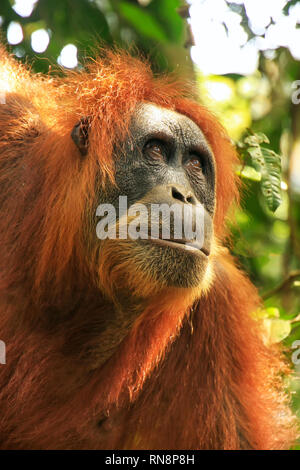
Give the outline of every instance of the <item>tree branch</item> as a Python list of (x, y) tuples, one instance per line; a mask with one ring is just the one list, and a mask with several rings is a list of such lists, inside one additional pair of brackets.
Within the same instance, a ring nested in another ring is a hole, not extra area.
[(300, 270), (295, 270), (290, 273), (287, 278), (283, 280), (280, 284), (266, 292), (261, 295), (261, 298), (264, 300), (271, 297), (276, 294), (290, 286), (296, 279), (300, 277)]

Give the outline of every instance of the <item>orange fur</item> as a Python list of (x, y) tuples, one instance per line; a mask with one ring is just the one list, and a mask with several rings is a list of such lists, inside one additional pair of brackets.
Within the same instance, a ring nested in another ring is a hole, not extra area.
[[(226, 234), (225, 217), (231, 204), (239, 199), (234, 172), (236, 155), (224, 130), (209, 111), (195, 102), (188, 87), (169, 77), (154, 77), (148, 64), (125, 53), (108, 51), (95, 61), (88, 63), (86, 72), (69, 72), (65, 78), (35, 76), (17, 63), (0, 48), (0, 87), (6, 91), (7, 105), (0, 105), (0, 241), (0, 337), (7, 344), (7, 364), (0, 369), (0, 443), (3, 448), (90, 448), (238, 449), (243, 448), (274, 449), (289, 448), (295, 437), (294, 420), (288, 408), (280, 373), (286, 370), (278, 351), (264, 346), (251, 313), (260, 305), (256, 291), (221, 245)], [(150, 285), (151, 281), (125, 257), (123, 264), (114, 266), (114, 252), (108, 246), (107, 257), (94, 268), (87, 261), (83, 224), (85, 213), (95, 207), (95, 180), (100, 170), (104, 192), (106, 182), (114, 178), (113, 148), (126, 137), (132, 114), (139, 102), (151, 102), (186, 115), (199, 125), (212, 148), (217, 164), (217, 204), (214, 222), (217, 246), (211, 258), (211, 276), (205, 288), (175, 289)], [(110, 339), (118, 344), (117, 350), (101, 368), (97, 366), (97, 346), (101, 340), (97, 333), (102, 315), (114, 312), (113, 286), (122, 283), (122, 276), (128, 269), (135, 281), (131, 286), (137, 296), (145, 295), (148, 299), (138, 320), (132, 321), (131, 330), (125, 340)], [(71, 129), (82, 116), (91, 116), (89, 156), (82, 162), (70, 137)], [(105, 415), (110, 417), (107, 425), (98, 429), (97, 422)], [(99, 290), (99, 277), (104, 291)]]

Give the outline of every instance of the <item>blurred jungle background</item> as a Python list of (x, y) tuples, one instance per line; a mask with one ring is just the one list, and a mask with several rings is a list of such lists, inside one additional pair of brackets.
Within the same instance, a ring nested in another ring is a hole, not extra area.
[(294, 377), (287, 379), (287, 387), (292, 391), (293, 405), (300, 418), (300, 0), (191, 0), (187, 1), (175, 0), (0, 0), (0, 28), (10, 50), (20, 59), (28, 61), (36, 72), (47, 73), (58, 65), (60, 74), (63, 69), (81, 69), (83, 56), (94, 56), (96, 43), (116, 44), (124, 48), (136, 47), (150, 60), (155, 71), (174, 71), (190, 80), (195, 80), (199, 90), (199, 99), (216, 113), (237, 145), (241, 159), (241, 166), (236, 170), (243, 182), (244, 189), (241, 208), (235, 211), (231, 247), (243, 267), (259, 290), (264, 300), (264, 308), (254, 314), (262, 319), (265, 341), (270, 343), (283, 342), (287, 356), (294, 368)]

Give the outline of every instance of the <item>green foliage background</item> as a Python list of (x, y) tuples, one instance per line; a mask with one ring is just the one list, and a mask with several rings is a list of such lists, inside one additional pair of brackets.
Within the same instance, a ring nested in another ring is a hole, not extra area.
[[(300, 79), (300, 63), (294, 60), (287, 48), (277, 49), (272, 60), (261, 53), (258, 71), (250, 77), (235, 75), (203, 77), (192, 63), (189, 48), (193, 42), (188, 25), (189, 8), (185, 2), (178, 0), (38, 0), (30, 17), (21, 17), (13, 9), (14, 0), (0, 0), (0, 22), (4, 38), (9, 25), (13, 20), (22, 26), (24, 39), (18, 44), (9, 47), (20, 59), (30, 61), (36, 72), (48, 72), (50, 64), (55, 64), (64, 45), (71, 43), (78, 47), (79, 69), (84, 55), (93, 56), (99, 41), (103, 44), (115, 44), (125, 48), (134, 46), (150, 58), (156, 71), (174, 71), (190, 79), (196, 79), (199, 89), (199, 99), (210, 106), (220, 118), (237, 144), (241, 157), (241, 167), (236, 169), (245, 184), (241, 207), (235, 213), (230, 246), (264, 298), (265, 308), (255, 314), (263, 320), (266, 341), (271, 342), (283, 341), (288, 359), (292, 357), (294, 340), (300, 339), (300, 191), (294, 189), (291, 183), (292, 173), (292, 162), (300, 158), (300, 105), (293, 105), (291, 99), (291, 87), (293, 82)], [(31, 33), (42, 28), (46, 29), (50, 36), (50, 44), (44, 53), (36, 55), (31, 46)], [(297, 365), (293, 379), (287, 379), (287, 385), (292, 392), (294, 408), (300, 417), (300, 366)], [(213, 87), (220, 84), (228, 88), (230, 98), (216, 103), (210, 93)], [(243, 25), (251, 38), (252, 34), (245, 9), (241, 6), (239, 11), (243, 16)], [(286, 15), (290, 6), (299, 0), (291, 0), (285, 7)], [(226, 2), (233, 10), (237, 8), (237, 4)]]

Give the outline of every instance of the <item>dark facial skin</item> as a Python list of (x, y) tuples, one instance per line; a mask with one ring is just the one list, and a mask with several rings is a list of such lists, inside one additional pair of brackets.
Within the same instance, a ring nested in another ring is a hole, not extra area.
[(116, 180), (120, 194), (127, 194), (129, 205), (143, 198), (147, 192), (160, 185), (179, 185), (186, 193), (191, 193), (196, 200), (202, 203), (209, 214), (213, 216), (215, 201), (215, 168), (212, 152), (203, 134), (197, 125), (187, 117), (175, 112), (146, 103), (139, 106), (133, 118), (130, 131), (133, 137), (126, 147), (126, 159), (123, 154), (116, 162)]
[(196, 124), (188, 118), (175, 112), (146, 103), (140, 105), (133, 117), (130, 130), (131, 138), (124, 144), (124, 150), (116, 159), (116, 187), (105, 196), (105, 202), (110, 202), (118, 209), (118, 195), (126, 195), (128, 199), (128, 207), (134, 203), (141, 202), (147, 205), (154, 204), (188, 204), (194, 210), (200, 203), (204, 208), (204, 243), (202, 249), (186, 250), (185, 240), (175, 240), (172, 234), (169, 241), (163, 240), (128, 240), (132, 245), (131, 254), (147, 274), (151, 271), (152, 277), (162, 284), (177, 287), (196, 287), (202, 281), (207, 267), (213, 233), (212, 222), (215, 204), (215, 166), (212, 152), (202, 132)]

